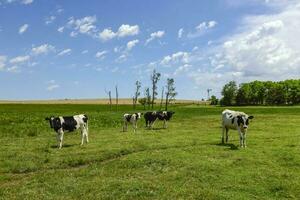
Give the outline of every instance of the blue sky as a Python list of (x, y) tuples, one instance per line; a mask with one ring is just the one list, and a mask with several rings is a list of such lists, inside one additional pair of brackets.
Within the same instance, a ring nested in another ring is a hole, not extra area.
[(0, 99), (51, 99), (74, 98), (106, 98), (105, 90), (114, 90), (114, 86), (118, 85), (121, 97), (131, 97), (134, 92), (134, 84), (136, 80), (141, 81), (143, 90), (150, 85), (149, 77), (154, 68), (162, 74), (159, 84), (159, 91), (165, 84), (167, 78), (174, 78), (179, 99), (197, 99), (206, 98), (206, 88), (211, 88), (213, 94), (219, 97), (222, 86), (232, 79), (239, 83), (255, 80), (281, 80), (289, 78), (300, 78), (300, 51), (299, 30), (300, 4), (295, 0), (286, 1), (274, 0), (209, 0), (199, 1), (185, 0), (146, 1), (136, 0), (75, 1), (17, 0), (0, 0)]

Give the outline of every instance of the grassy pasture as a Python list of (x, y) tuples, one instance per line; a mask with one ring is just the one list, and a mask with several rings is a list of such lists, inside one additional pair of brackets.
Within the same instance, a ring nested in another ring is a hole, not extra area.
[[(108, 105), (69, 105), (0, 104), (0, 199), (300, 199), (300, 107), (249, 107), (231, 108), (240, 110), (255, 116), (250, 125), (246, 149), (239, 149), (238, 135), (236, 131), (230, 131), (229, 144), (225, 145), (220, 144), (221, 129), (220, 124), (220, 113), (225, 108), (191, 105), (179, 105), (170, 108), (176, 112), (167, 129), (160, 129), (162, 122), (155, 122), (156, 130), (144, 130), (144, 120), (140, 121), (138, 132), (134, 134), (131, 127), (127, 133), (121, 132), (121, 117), (124, 112), (131, 112), (131, 106), (121, 105), (118, 112), (110, 112)], [(71, 115), (85, 113), (89, 116), (90, 144), (83, 146), (79, 145), (81, 141), (79, 132), (65, 134), (64, 146), (60, 151), (56, 147), (56, 140), (54, 131), (50, 130), (48, 122), (44, 121), (45, 116), (56, 115)]]

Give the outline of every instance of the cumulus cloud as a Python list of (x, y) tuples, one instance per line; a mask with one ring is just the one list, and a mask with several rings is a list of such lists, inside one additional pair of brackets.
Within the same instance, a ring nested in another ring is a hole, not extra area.
[(201, 36), (207, 32), (209, 30), (213, 28), (217, 25), (217, 22), (213, 20), (211, 21), (209, 21), (205, 22), (207, 21), (202, 22), (197, 26), (195, 27), (195, 31), (188, 34), (187, 37), (189, 38), (193, 38)]
[(31, 56), (20, 56), (10, 59), (9, 63), (10, 62), (12, 64), (18, 64), (23, 63), (29, 61), (30, 57)]
[(42, 44), (44, 45), (41, 45), (37, 47), (33, 47), (31, 51), (31, 52), (33, 55), (48, 54), (49, 52), (53, 52), (55, 51), (55, 47), (51, 45), (47, 44)]
[(122, 24), (119, 28), (117, 32), (112, 31), (111, 28), (107, 28), (103, 30), (103, 31), (98, 34), (98, 37), (103, 41), (111, 40), (112, 39), (116, 37), (120, 37), (118, 38), (129, 36), (133, 36), (139, 34), (139, 26), (137, 25), (131, 25), (133, 26), (126, 24)]
[(22, 25), (19, 29), (19, 34), (24, 34), (22, 33), (26, 32), (27, 28), (28, 30), (29, 25), (27, 24)]
[(103, 41), (111, 40), (112, 39), (117, 36), (117, 33), (115, 33), (110, 29), (104, 29), (103, 31), (99, 33), (99, 38)]
[(168, 65), (177, 63), (184, 64), (189, 62), (190, 57), (190, 53), (186, 52), (180, 52), (182, 51), (178, 52), (177, 52), (171, 55), (168, 55), (163, 58), (160, 62), (161, 65), (168, 66)]
[(184, 30), (185, 29), (181, 28), (178, 30), (178, 38), (182, 38)]
[(135, 39), (136, 40), (129, 41), (127, 44), (127, 50), (129, 50), (130, 51), (135, 45), (139, 43), (139, 40)]
[[(298, 36), (300, 32), (298, 28), (300, 24), (299, 20), (300, 16), (300, 4), (291, 4), (280, 8), (282, 9), (269, 15), (264, 15), (248, 16), (241, 19), (240, 25), (233, 35), (226, 36), (217, 43), (212, 43), (204, 49), (200, 49), (191, 52), (190, 58), (192, 67), (189, 76), (196, 84), (202, 87), (211, 88), (216, 92), (220, 92), (223, 85), (230, 80), (236, 80), (238, 83), (256, 80), (271, 80), (275, 81), (300, 77), (300, 41)], [(198, 61), (193, 61), (199, 54), (205, 59)], [(272, 4), (271, 0), (268, 4)]]
[(154, 32), (150, 34), (150, 38), (147, 39), (145, 44), (147, 45), (148, 43), (155, 39), (162, 38), (164, 36), (165, 32), (166, 31), (156, 31), (158, 32)]
[(119, 28), (117, 33), (118, 37), (133, 36), (138, 34), (139, 32), (139, 26), (137, 25), (133, 25), (133, 26), (126, 24), (122, 24)]
[(100, 59), (104, 59), (106, 54), (107, 54), (107, 51), (98, 51), (95, 55), (96, 58)]
[(78, 33), (90, 35), (94, 34), (96, 31), (96, 24), (95, 26), (96, 20), (97, 22), (96, 16), (87, 16), (79, 19), (75, 19), (74, 17), (69, 18), (69, 20), (67, 24), (67, 26), (73, 29), (73, 34), (71, 35), (77, 35)]
[(58, 56), (69, 55), (70, 55), (72, 50), (68, 48), (69, 49), (62, 50), (59, 54), (58, 52)]
[(46, 25), (53, 23), (56, 18), (56, 16), (49, 16), (51, 17), (46, 17), (45, 22)]
[(19, 3), (24, 5), (28, 5), (33, 3), (33, 0), (5, 0), (7, 1), (3, 0), (4, 1), (0, 2), (0, 6), (2, 2), (3, 3), (9, 3), (7, 4), (15, 3)]
[(62, 26), (63, 27), (59, 27), (57, 30), (57, 31), (62, 33), (64, 31), (64, 27)]

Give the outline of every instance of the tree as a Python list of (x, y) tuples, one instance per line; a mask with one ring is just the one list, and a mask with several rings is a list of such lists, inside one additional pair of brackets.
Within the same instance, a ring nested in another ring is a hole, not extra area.
[(234, 81), (230, 81), (229, 83), (225, 84), (225, 85), (222, 90), (222, 93), (223, 97), (221, 101), (222, 103), (222, 105), (226, 105), (226, 106), (230, 105), (234, 105), (236, 103), (237, 87), (236, 82)]
[(152, 106), (152, 110), (154, 105), (154, 100), (155, 100), (158, 93), (157, 92), (157, 84), (160, 79), (161, 74), (157, 72), (156, 71), (154, 68), (152, 75), (151, 74), (152, 90), (152, 100), (151, 102)]
[(148, 104), (148, 109), (150, 109), (151, 99), (150, 90), (149, 86), (148, 88), (146, 88), (144, 93), (145, 95), (146, 101), (147, 106)]
[(166, 93), (166, 97), (165, 110), (169, 109), (168, 108), (168, 104), (173, 100), (175, 100), (175, 95), (176, 97), (177, 93), (175, 90), (174, 83), (174, 79), (172, 78), (168, 78), (167, 81), (166, 89), (167, 89)]
[(209, 104), (214, 105), (218, 105), (219, 100), (218, 100), (216, 96), (212, 95), (210, 99), (211, 103)]
[(142, 97), (144, 98), (139, 98), (138, 102), (144, 107), (144, 111), (146, 109), (147, 99), (146, 97)]
[(136, 109), (136, 106), (138, 98), (140, 95), (141, 82), (137, 81), (136, 81), (135, 85), (136, 87), (135, 94), (133, 98), (133, 108)]

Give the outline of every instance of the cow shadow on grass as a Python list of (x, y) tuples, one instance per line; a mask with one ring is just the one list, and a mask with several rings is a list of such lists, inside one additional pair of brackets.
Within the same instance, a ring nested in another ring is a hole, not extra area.
[[(65, 144), (61, 147), (63, 148), (67, 148), (75, 146), (80, 146), (80, 144)], [(58, 145), (51, 145), (51, 148), (56, 149), (58, 149)]]
[(218, 144), (214, 143), (213, 145), (220, 146), (229, 147), (229, 150), (238, 150), (239, 149), (238, 145), (237, 145), (230, 143), (216, 143)]

